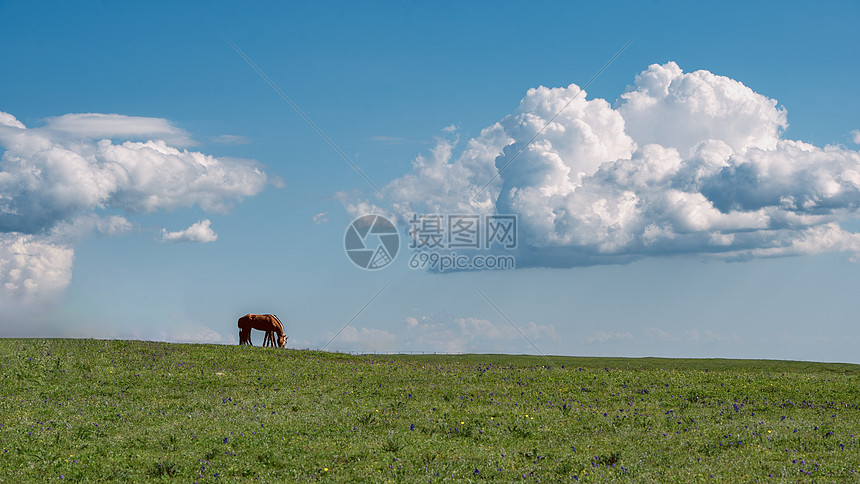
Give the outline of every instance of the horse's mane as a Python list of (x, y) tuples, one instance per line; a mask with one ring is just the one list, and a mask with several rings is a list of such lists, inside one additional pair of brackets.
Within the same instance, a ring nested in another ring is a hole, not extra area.
[(285, 336), (285, 332), (284, 327), (282, 323), (276, 315), (272, 314), (271, 316), (276, 320), (279, 326), (279, 335), (281, 336)]

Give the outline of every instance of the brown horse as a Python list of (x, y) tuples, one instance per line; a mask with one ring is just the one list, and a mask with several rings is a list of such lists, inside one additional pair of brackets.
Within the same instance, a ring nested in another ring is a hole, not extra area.
[(268, 314), (264, 315), (248, 314), (239, 318), (238, 322), (240, 345), (248, 344), (253, 345), (251, 338), (251, 329), (255, 329), (265, 331), (264, 343), (263, 346), (275, 346), (274, 332), (278, 334), (278, 347), (284, 348), (287, 338), (285, 334), (283, 325), (275, 315)]

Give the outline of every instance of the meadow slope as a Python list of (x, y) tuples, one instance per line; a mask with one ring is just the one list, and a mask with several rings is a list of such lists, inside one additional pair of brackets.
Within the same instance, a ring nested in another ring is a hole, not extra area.
[(271, 482), (297, 481), (360, 482), (518, 481), (529, 482), (706, 482), (860, 482), (860, 365), (776, 361), (592, 358), (495, 355), (362, 356), (254, 347), (176, 344), (134, 341), (0, 339), (0, 482), (84, 481)]

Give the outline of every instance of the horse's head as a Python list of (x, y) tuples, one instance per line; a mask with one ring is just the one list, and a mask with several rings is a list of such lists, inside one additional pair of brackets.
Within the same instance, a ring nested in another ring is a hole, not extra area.
[(278, 344), (280, 348), (284, 347), (288, 338), (285, 334), (285, 332), (283, 324), (275, 314), (271, 315), (276, 331), (278, 334)]

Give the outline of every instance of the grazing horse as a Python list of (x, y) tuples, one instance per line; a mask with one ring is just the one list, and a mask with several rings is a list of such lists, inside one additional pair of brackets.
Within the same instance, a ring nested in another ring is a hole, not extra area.
[(274, 334), (278, 333), (278, 339), (277, 346), (283, 348), (288, 338), (285, 334), (283, 325), (279, 319), (274, 315), (269, 314), (265, 315), (248, 314), (239, 318), (238, 322), (240, 345), (248, 344), (253, 346), (251, 339), (251, 329), (255, 329), (265, 331), (264, 343), (263, 346), (275, 346), (275, 341)]

